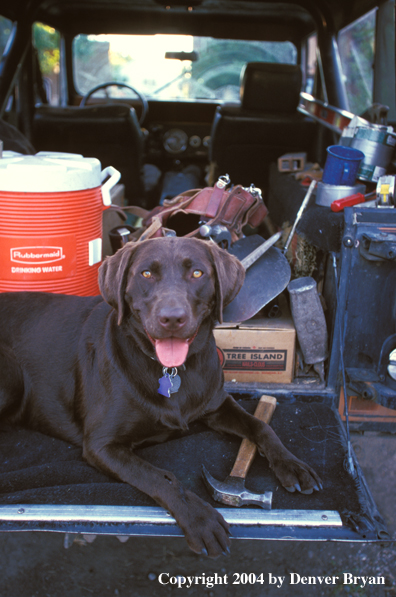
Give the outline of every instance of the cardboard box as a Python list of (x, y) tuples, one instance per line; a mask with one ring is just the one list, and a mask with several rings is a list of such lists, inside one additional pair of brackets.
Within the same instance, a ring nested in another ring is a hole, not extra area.
[(294, 371), (296, 331), (290, 313), (282, 308), (283, 315), (279, 318), (256, 318), (240, 323), (224, 323), (216, 326), (214, 333), (218, 353), (226, 381), (273, 383), (292, 383)]

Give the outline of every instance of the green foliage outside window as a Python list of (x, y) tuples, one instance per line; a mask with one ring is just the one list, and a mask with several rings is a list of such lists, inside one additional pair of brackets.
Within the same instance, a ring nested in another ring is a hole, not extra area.
[(59, 72), (60, 46), (60, 34), (54, 29), (46, 25), (39, 23), (35, 23), (33, 27), (33, 42), (36, 49), (37, 49), (40, 67), (43, 76), (50, 76)]

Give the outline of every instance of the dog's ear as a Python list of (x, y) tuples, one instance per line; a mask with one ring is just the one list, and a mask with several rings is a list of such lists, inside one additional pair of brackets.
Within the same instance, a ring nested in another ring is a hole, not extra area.
[(217, 243), (211, 242), (207, 244), (212, 255), (215, 272), (216, 303), (215, 312), (216, 318), (221, 324), (223, 320), (222, 316), (223, 310), (237, 295), (243, 284), (245, 276), (245, 271), (240, 261), (234, 256), (229, 253), (225, 250), (218, 247)]
[(125, 314), (126, 306), (124, 296), (128, 278), (129, 269), (139, 243), (130, 242), (120, 249), (112, 256), (106, 258), (100, 267), (98, 277), (100, 291), (105, 301), (117, 311), (118, 315), (118, 325), (120, 325)]

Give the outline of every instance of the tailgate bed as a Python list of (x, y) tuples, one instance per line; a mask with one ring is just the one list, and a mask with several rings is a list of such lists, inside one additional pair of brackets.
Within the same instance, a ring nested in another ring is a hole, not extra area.
[[(280, 486), (264, 458), (257, 456), (247, 477), (246, 487), (257, 493), (274, 492), (271, 511), (255, 507), (236, 508), (221, 506), (220, 510), (230, 525), (233, 538), (305, 540), (378, 541), (389, 537), (355, 458), (356, 475), (352, 477), (344, 468), (347, 446), (343, 425), (331, 398), (313, 394), (304, 395), (280, 395), (271, 425), (285, 445), (298, 457), (310, 464), (322, 478), (324, 489), (311, 495), (289, 493)], [(48, 531), (91, 534), (175, 536), (183, 535), (173, 518), (146, 495), (127, 484), (113, 480), (84, 462), (81, 449), (65, 442), (26, 429), (1, 426), (0, 431), (0, 453), (4, 456), (0, 480), (0, 531)], [(212, 500), (202, 480), (201, 469), (203, 463), (215, 478), (223, 481), (230, 472), (240, 444), (239, 438), (217, 434), (196, 422), (188, 431), (162, 444), (147, 446), (136, 451), (140, 456), (157, 466), (173, 471), (185, 486), (216, 507), (221, 505)], [(260, 396), (268, 391), (257, 389), (253, 391), (239, 391), (233, 395), (249, 412), (253, 412)]]

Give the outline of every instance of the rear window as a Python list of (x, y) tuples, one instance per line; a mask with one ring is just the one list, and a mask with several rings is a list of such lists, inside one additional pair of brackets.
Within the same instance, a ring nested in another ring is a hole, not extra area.
[[(179, 99), (239, 101), (240, 72), (246, 63), (252, 61), (296, 63), (297, 53), (295, 46), (290, 42), (274, 42), (229, 40), (177, 35), (132, 36), (126, 35), (79, 35), (73, 41), (74, 79), (77, 92), (83, 95), (99, 84), (114, 81), (130, 85), (149, 98), (156, 99)], [(133, 97), (127, 90), (119, 88), (110, 88), (106, 93), (116, 97)]]

